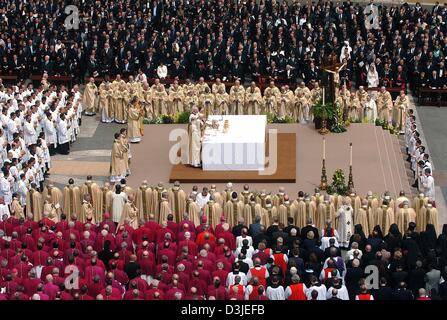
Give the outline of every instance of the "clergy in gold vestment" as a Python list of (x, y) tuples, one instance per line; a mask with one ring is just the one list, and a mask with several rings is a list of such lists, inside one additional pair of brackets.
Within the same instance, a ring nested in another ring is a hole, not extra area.
[(47, 218), (56, 223), (60, 222), (59, 221), (59, 215), (60, 209), (58, 210), (52, 202), (51, 197), (52, 196), (47, 196), (47, 197), (44, 203), (43, 213), (43, 217)]
[(284, 226), (288, 225), (288, 218), (291, 218), (295, 219), (296, 215), (297, 209), (294, 203), (291, 203), (288, 195), (286, 195), (285, 194), (283, 203), (278, 207), (278, 214), (279, 222), (283, 224)]
[(385, 202), (384, 203), (379, 210), (379, 215), (381, 209), (382, 219), (382, 229), (383, 235), (387, 235), (389, 232), (390, 226), (395, 223), (394, 209)]
[(126, 110), (126, 101), (128, 93), (126, 89), (127, 89), (127, 85), (124, 81), (122, 82), (117, 84), (114, 89), (113, 95), (114, 107), (114, 111), (115, 121), (118, 123), (122, 124), (126, 123), (126, 117), (127, 119)]
[(153, 119), (154, 115), (153, 104), (152, 94), (152, 90), (147, 82), (143, 84), (141, 92), (141, 99), (145, 111), (145, 115), (144, 116), (149, 119)]
[(306, 220), (306, 204), (304, 200), (304, 196), (301, 191), (298, 197), (293, 203), (296, 209), (296, 211), (294, 219), (296, 226), (300, 228), (300, 229), (306, 226), (307, 221)]
[(336, 212), (334, 204), (329, 201), (329, 198), (324, 198), (326, 199), (318, 204), (317, 209), (317, 216), (315, 224), (318, 229), (319, 230), (323, 230), (326, 226), (327, 222), (330, 221), (331, 225), (335, 226), (336, 218)]
[(86, 115), (95, 115), (97, 110), (96, 109), (96, 98), (97, 100), (98, 89), (95, 83), (95, 81), (93, 77), (91, 77), (88, 84), (86, 85), (83, 96), (83, 102), (84, 110)]
[(230, 107), (229, 114), (234, 115), (244, 115), (243, 110), (245, 99), (245, 90), (241, 84), (240, 86), (240, 81), (236, 79), (235, 84), (235, 85), (231, 87), (230, 92), (229, 98), (230, 102)]
[[(167, 110), (168, 95), (167, 94), (163, 85), (159, 84), (155, 89), (152, 94), (153, 103), (154, 117), (158, 117), (162, 115), (168, 115)], [(170, 114), (168, 114), (172, 116), (174, 115)]]
[(422, 192), (418, 196), (413, 198), (413, 202), (412, 206), (416, 213), (416, 225), (417, 231), (425, 231), (425, 227), (427, 223), (426, 216), (426, 215), (422, 213), (422, 208), (423, 208), (428, 204), (429, 200)]
[(173, 85), (170, 87), (169, 94), (169, 98), (168, 113), (173, 114), (179, 113), (184, 111), (183, 103), (184, 97), (183, 91), (181, 87), (179, 85), (177, 80), (175, 80)]
[(244, 204), (241, 200), (240, 202), (237, 192), (233, 192), (231, 196), (231, 199), (225, 203), (224, 210), (224, 215), (226, 219), (230, 226), (235, 226), (239, 218), (243, 216), (244, 210)]
[(187, 200), (186, 207), (186, 213), (188, 214), (189, 220), (193, 222), (196, 227), (200, 224), (200, 210), (199, 206), (196, 201), (196, 198), (194, 194), (190, 194)]
[(185, 192), (180, 187), (180, 182), (176, 181), (175, 183), (174, 181), (174, 186), (168, 190), (168, 198), (171, 208), (172, 211), (174, 215), (175, 221), (180, 222), (183, 215), (186, 211), (186, 200), (187, 196)]
[(354, 220), (354, 225), (360, 224), (364, 233), (366, 237), (368, 237), (370, 228), (372, 228), (375, 226), (370, 227), (369, 225), (368, 216), (368, 202), (366, 199), (362, 201), (362, 205), (359, 209), (355, 219)]
[(108, 81), (101, 83), (101, 84), (99, 88), (99, 110), (101, 114), (101, 121), (105, 123), (110, 123), (114, 121), (114, 114), (112, 104), (113, 88), (112, 90), (111, 85)]
[(126, 168), (126, 163), (127, 159), (125, 159), (125, 151), (123, 146), (120, 141), (120, 134), (116, 132), (114, 142), (112, 148), (111, 157), (110, 174), (110, 178), (111, 182), (116, 182), (120, 181), (120, 179), (125, 177), (127, 169)]
[(139, 219), (139, 211), (135, 204), (134, 203), (134, 197), (130, 196), (124, 206), (120, 221), (118, 225), (118, 229), (121, 225), (127, 224), (126, 223), (132, 227), (132, 228), (136, 229), (139, 227), (138, 223)]
[(308, 100), (305, 95), (304, 91), (300, 90), (298, 92), (294, 102), (294, 107), (292, 111), (292, 117), (294, 120), (296, 122), (304, 124), (308, 122), (309, 120), (310, 105)]
[(350, 122), (359, 122), (361, 119), (362, 111), (362, 107), (358, 98), (355, 93), (352, 93), (351, 96), (349, 108), (349, 114), (348, 118)]
[(394, 103), (393, 114), (393, 125), (397, 127), (398, 128), (400, 133), (404, 133), (404, 129), (406, 121), (406, 117), (407, 111), (410, 107), (409, 100), (404, 91), (402, 90), (399, 95), (396, 99)]
[(129, 172), (130, 174), (129, 167), (130, 155), (130, 151), (128, 137), (127, 129), (123, 128), (120, 130), (120, 134), (119, 141), (121, 145), (123, 152), (123, 157), (125, 169), (126, 170), (123, 179)]
[(381, 87), (381, 88), (378, 94), (376, 103), (379, 114), (379, 116), (381, 120), (387, 122), (385, 123), (391, 124), (393, 115), (392, 114), (393, 104), (391, 94), (387, 91), (385, 87)]
[(207, 88), (206, 86), (205, 91), (201, 96), (202, 113), (204, 114), (206, 118), (214, 113), (215, 100), (214, 95), (213, 95), (208, 87)]
[(138, 189), (136, 193), (136, 195), (135, 202), (139, 212), (139, 218), (142, 219), (147, 220), (151, 212), (150, 212), (152, 205), (153, 198), (152, 197), (152, 189), (148, 184), (147, 180), (144, 180), (142, 184)]
[(23, 218), (24, 220), (25, 216), (23, 207), (21, 204), (19, 200), (19, 197), (15, 194), (12, 199), (11, 206), (11, 214), (12, 214), (18, 219)]
[(51, 197), (51, 200), (54, 205), (57, 205), (62, 208), (63, 206), (63, 194), (61, 190), (53, 185), (52, 182), (49, 181), (47, 185), (44, 189), (42, 193), (42, 198), (45, 199), (49, 196)]
[(168, 199), (168, 193), (163, 191), (162, 196), (160, 203), (159, 222), (160, 223), (164, 222), (162, 221), (167, 221), (167, 218), (169, 214), (172, 214), (172, 212)]
[(379, 205), (379, 200), (375, 197), (373, 195), (371, 191), (369, 191), (366, 197), (368, 208), (368, 222), (370, 230), (371, 231), (377, 225), (382, 225), (379, 223), (378, 212), (377, 212)]
[(434, 226), (436, 234), (437, 236), (439, 233), (439, 214), (437, 208), (433, 207), (434, 206), (430, 203), (428, 203), (423, 211), (424, 212), (425, 210), (426, 218), (426, 225), (431, 224)]
[(162, 199), (162, 193), (167, 192), (165, 188), (164, 187), (162, 182), (159, 182), (157, 186), (153, 188), (152, 193), (152, 198), (151, 205), (150, 214), (154, 214), (156, 221), (160, 221), (159, 216), (160, 218), (160, 206)]
[(103, 207), (103, 194), (100, 186), (96, 183), (92, 181), (92, 176), (87, 176), (87, 181), (82, 185), (80, 190), (81, 192), (81, 198), (84, 199), (86, 195), (90, 196), (88, 201), (92, 204), (94, 210), (95, 216), (95, 221), (98, 222), (102, 221)]
[(79, 187), (74, 185), (74, 180), (70, 178), (68, 182), (68, 185), (64, 187), (63, 191), (63, 195), (64, 201), (63, 211), (65, 215), (70, 216), (74, 213), (78, 216), (81, 214), (81, 207), (82, 201), (80, 189)]
[(35, 184), (33, 183), (29, 189), (27, 194), (27, 198), (26, 202), (27, 204), (26, 208), (27, 214), (32, 212), (34, 219), (34, 221), (40, 221), (42, 217), (43, 209), (43, 199), (41, 193), (36, 190), (37, 189)]
[(222, 194), (218, 191), (216, 189), (216, 185), (212, 184), (214, 185), (211, 185), (209, 192), (212, 197), (213, 197), (215, 202), (218, 203), (223, 209), (224, 201)]
[(264, 91), (263, 102), (261, 109), (261, 114), (276, 114), (278, 101), (277, 100), (277, 96), (275, 96), (271, 90), (266, 90), (270, 88), (268, 88)]
[(97, 220), (95, 218), (97, 215), (93, 206), (91, 202), (91, 198), (89, 194), (85, 194), (81, 209), (80, 222), (83, 223), (87, 223), (96, 224)]
[(96, 221), (102, 221), (103, 213), (111, 213), (112, 211), (113, 192), (111, 188), (110, 183), (106, 182), (105, 182), (103, 187), (101, 190), (101, 194), (103, 201), (102, 200), (103, 205), (102, 209), (97, 217), (100, 218)]
[[(256, 203), (256, 199), (254, 195), (251, 195), (251, 196), (248, 203), (244, 205), (244, 215), (243, 213), (244, 220), (246, 225), (250, 225), (252, 223), (256, 221), (256, 217), (257, 217), (261, 218), (262, 214), (262, 206), (258, 203)], [(250, 223), (246, 222), (248, 221), (252, 221)]]
[[(202, 95), (206, 93), (207, 89), (210, 93), (211, 91), (211, 89), (210, 89), (208, 84), (205, 82), (203, 77), (200, 77), (198, 82), (195, 86), (195, 90), (200, 99)], [(203, 107), (203, 105), (201, 105), (199, 106)]]
[(228, 93), (225, 92), (224, 88), (220, 88), (217, 90), (219, 90), (215, 95), (215, 107), (214, 114), (219, 115), (225, 115), (229, 114), (229, 97)]
[(223, 214), (223, 208), (217, 202), (216, 203), (214, 198), (211, 194), (210, 199), (207, 203), (204, 208), (204, 213), (207, 218), (209, 223), (212, 227), (214, 229), (219, 222)]
[(112, 93), (110, 101), (111, 105), (111, 109), (113, 113), (115, 122), (124, 123), (124, 110), (122, 104), (122, 96), (123, 90), (127, 89), (126, 83), (121, 78), (119, 74), (115, 77), (117, 78), (112, 82), (111, 87)]
[(138, 97), (133, 97), (128, 107), (128, 122), (127, 124), (129, 140), (132, 143), (136, 143), (140, 142), (143, 132), (143, 125), (142, 120), (144, 115), (144, 111), (139, 101)]
[(398, 208), (397, 209), (395, 212), (395, 222), (397, 225), (401, 233), (405, 233), (408, 228), (408, 221), (407, 219), (409, 218), (408, 211), (408, 202), (406, 202), (406, 205)]
[(212, 92), (213, 94), (217, 94), (219, 92), (224, 92), (226, 91), (225, 84), (222, 83), (220, 78), (216, 78), (215, 84), (214, 82), (212, 85)]
[(256, 85), (257, 84), (253, 81), (252, 81), (249, 88), (246, 89), (245, 96), (245, 101), (244, 114), (253, 115), (258, 115), (263, 101), (262, 96), (260, 90)]

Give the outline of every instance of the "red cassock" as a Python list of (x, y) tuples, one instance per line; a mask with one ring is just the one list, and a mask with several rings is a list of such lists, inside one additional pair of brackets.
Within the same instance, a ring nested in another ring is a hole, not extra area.
[(195, 227), (193, 222), (189, 220), (182, 220), (178, 225), (177, 232), (175, 233), (182, 231), (183, 229), (183, 225), (186, 224), (188, 225), (188, 230), (191, 232), (196, 232), (196, 227)]
[(153, 288), (148, 290), (145, 292), (145, 299), (148, 300), (152, 300), (156, 299), (154, 297), (157, 293), (159, 296), (158, 300), (164, 300), (164, 292), (161, 290), (157, 288)]
[(179, 242), (177, 250), (177, 255), (179, 255), (184, 247), (188, 247), (188, 253), (194, 256), (197, 256), (197, 245), (194, 241), (190, 240), (184, 240)]
[(226, 280), (229, 272), (225, 270), (221, 269), (218, 269), (212, 273), (212, 278), (217, 277), (219, 278), (221, 283), (224, 284), (226, 283)]
[(43, 292), (49, 296), (50, 300), (54, 300), (58, 291), (59, 291), (59, 287), (52, 283), (47, 283), (44, 285)]
[(6, 221), (0, 221), (0, 230), (3, 230), (7, 236), (11, 237), (14, 227), (14, 225)]
[(194, 232), (186, 231), (180, 231), (177, 235), (177, 241), (179, 242), (185, 240), (186, 240), (185, 233), (188, 232), (190, 233), (190, 238), (188, 239), (195, 241), (196, 239), (196, 234)]
[(74, 235), (77, 241), (81, 239), (79, 230), (78, 230), (74, 228), (69, 228), (63, 232), (63, 239), (68, 240), (70, 240), (71, 235)]
[(114, 275), (115, 280), (124, 285), (128, 283), (129, 279), (126, 273), (123, 271), (119, 269), (112, 269), (111, 271)]
[(179, 292), (183, 295), (181, 296), (184, 297), (184, 291), (177, 288), (171, 288), (173, 289), (169, 289), (165, 294), (165, 296), (164, 298), (168, 300), (175, 300), (175, 295), (178, 291)]
[(167, 228), (169, 228), (172, 232), (177, 233), (178, 228), (178, 224), (176, 222), (172, 221), (167, 221)]
[(67, 228), (68, 230), (68, 221), (64, 220), (61, 221), (56, 224), (56, 228), (57, 232), (62, 232), (66, 230)]
[(200, 295), (204, 295), (206, 293), (207, 287), (208, 286), (207, 283), (199, 278), (194, 278), (194, 277), (190, 280), (189, 284), (188, 293), (192, 287), (195, 287), (197, 289), (197, 293)]
[(142, 259), (138, 261), (140, 265), (142, 275), (147, 275), (154, 276), (155, 272), (155, 259), (153, 258), (154, 254), (152, 257), (152, 259), (150, 256), (146, 258), (142, 258)]
[(200, 261), (203, 265), (203, 269), (208, 270), (211, 274), (215, 269), (215, 265), (211, 260), (206, 257), (199, 257), (195, 262), (195, 267), (198, 268), (198, 265)]
[(147, 241), (153, 241), (154, 235), (154, 233), (148, 228), (143, 226), (135, 230), (135, 231), (132, 238), (136, 245), (137, 244), (138, 245), (144, 241), (143, 238), (143, 237), (147, 237)]
[(207, 294), (206, 294), (208, 298), (212, 296), (215, 297), (216, 300), (226, 300), (227, 296), (227, 293), (225, 287), (221, 285), (217, 288), (213, 285), (209, 285), (207, 290)]
[(100, 224), (98, 229), (101, 230), (105, 228), (103, 227), (107, 224), (109, 233), (114, 234), (116, 233), (116, 226), (114, 222), (112, 220), (108, 219), (107, 220), (103, 220)]
[(20, 224), (20, 225), (14, 227), (13, 232), (15, 232), (18, 234), (19, 240), (20, 238), (23, 242), (23, 238), (27, 233), (27, 229), (28, 229), (24, 224)]
[(29, 264), (24, 262), (21, 262), (13, 267), (18, 270), (18, 277), (24, 279), (28, 278), (28, 273), (33, 267), (33, 266)]
[(171, 240), (174, 241), (176, 240), (176, 236), (174, 232), (167, 228), (161, 228), (157, 230), (156, 235), (156, 242), (159, 243), (164, 241), (165, 239), (165, 234), (168, 233), (171, 235)]
[(172, 266), (175, 264), (176, 256), (175, 251), (168, 249), (164, 248), (160, 250), (157, 255), (157, 263), (160, 264), (161, 262), (162, 257), (165, 256), (168, 258), (168, 264)]
[(23, 284), (22, 284), (25, 290), (24, 292), (28, 295), (30, 296), (37, 292), (37, 286), (42, 283), (41, 279), (37, 278), (33, 278), (33, 279), (28, 278), (23, 280)]

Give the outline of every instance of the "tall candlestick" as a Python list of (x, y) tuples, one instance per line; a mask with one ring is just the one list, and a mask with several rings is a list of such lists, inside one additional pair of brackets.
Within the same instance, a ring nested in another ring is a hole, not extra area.
[(325, 160), (325, 138), (323, 138), (323, 160)]
[(352, 166), (352, 141), (350, 144), (350, 166)]
[(322, 93), (322, 103), (324, 106), (325, 102), (325, 89), (323, 86)]

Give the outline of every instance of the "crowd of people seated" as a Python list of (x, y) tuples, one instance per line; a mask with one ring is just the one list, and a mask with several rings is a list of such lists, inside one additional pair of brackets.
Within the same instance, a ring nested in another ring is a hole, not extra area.
[[(131, 189), (123, 179), (112, 191), (108, 182), (102, 188), (88, 176), (87, 181), (76, 186), (72, 178), (62, 191), (52, 185), (44, 193), (34, 192), (26, 207), (16, 203), (9, 208), (0, 198), (0, 209), (3, 214), (0, 226), (0, 299), (5, 300), (171, 300), (373, 300), (410, 300), (447, 299), (446, 275), (447, 271), (447, 225), (439, 232), (437, 210), (432, 201), (423, 194), (411, 199), (402, 193), (394, 198), (387, 192), (380, 196), (370, 192), (363, 198), (353, 192), (346, 196), (324, 195), (317, 189), (312, 196), (301, 191), (293, 201), (282, 187), (278, 192), (254, 191), (244, 184), (243, 191), (236, 192), (230, 182), (223, 191), (205, 187), (199, 192), (197, 185), (187, 194), (177, 182), (172, 186), (159, 185), (152, 187), (145, 182), (137, 189)], [(375, 282), (367, 280), (372, 265), (376, 267)]]
[(70, 75), (82, 83), (86, 75), (113, 75), (135, 76), (140, 69), (148, 78), (185, 78), (213, 80), (217, 77), (232, 81), (236, 79), (260, 81), (265, 77), (287, 84), (296, 83), (299, 78), (307, 83), (320, 77), (319, 71), (333, 52), (346, 67), (341, 73), (342, 83), (351, 80), (358, 86), (368, 86), (368, 73), (377, 73), (381, 85), (403, 88), (408, 84), (413, 91), (417, 86), (446, 87), (445, 59), (447, 47), (445, 43), (447, 7), (437, 4), (427, 8), (418, 3), (397, 5), (323, 1), (308, 2), (281, 0), (241, 1), (219, 0), (212, 1), (154, 0), (149, 3), (131, 0), (125, 4), (119, 1), (89, 0), (75, 3), (79, 14), (79, 26), (65, 27), (66, 18), (73, 23), (75, 18), (64, 13), (62, 3), (43, 0), (24, 3), (8, 0), (0, 2), (0, 59), (3, 74), (16, 74), (25, 79), (29, 74)]

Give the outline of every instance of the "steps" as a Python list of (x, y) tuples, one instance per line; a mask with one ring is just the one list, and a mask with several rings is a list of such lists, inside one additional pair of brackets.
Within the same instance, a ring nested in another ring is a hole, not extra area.
[(375, 130), (377, 141), (379, 145), (379, 156), (381, 163), (381, 172), (376, 173), (384, 175), (384, 190), (376, 190), (379, 192), (389, 191), (392, 196), (398, 196), (402, 189), (409, 197), (414, 193), (410, 186), (404, 160), (404, 156), (401, 145), (397, 136), (391, 133), (387, 130), (384, 130), (380, 127), (376, 127)]

